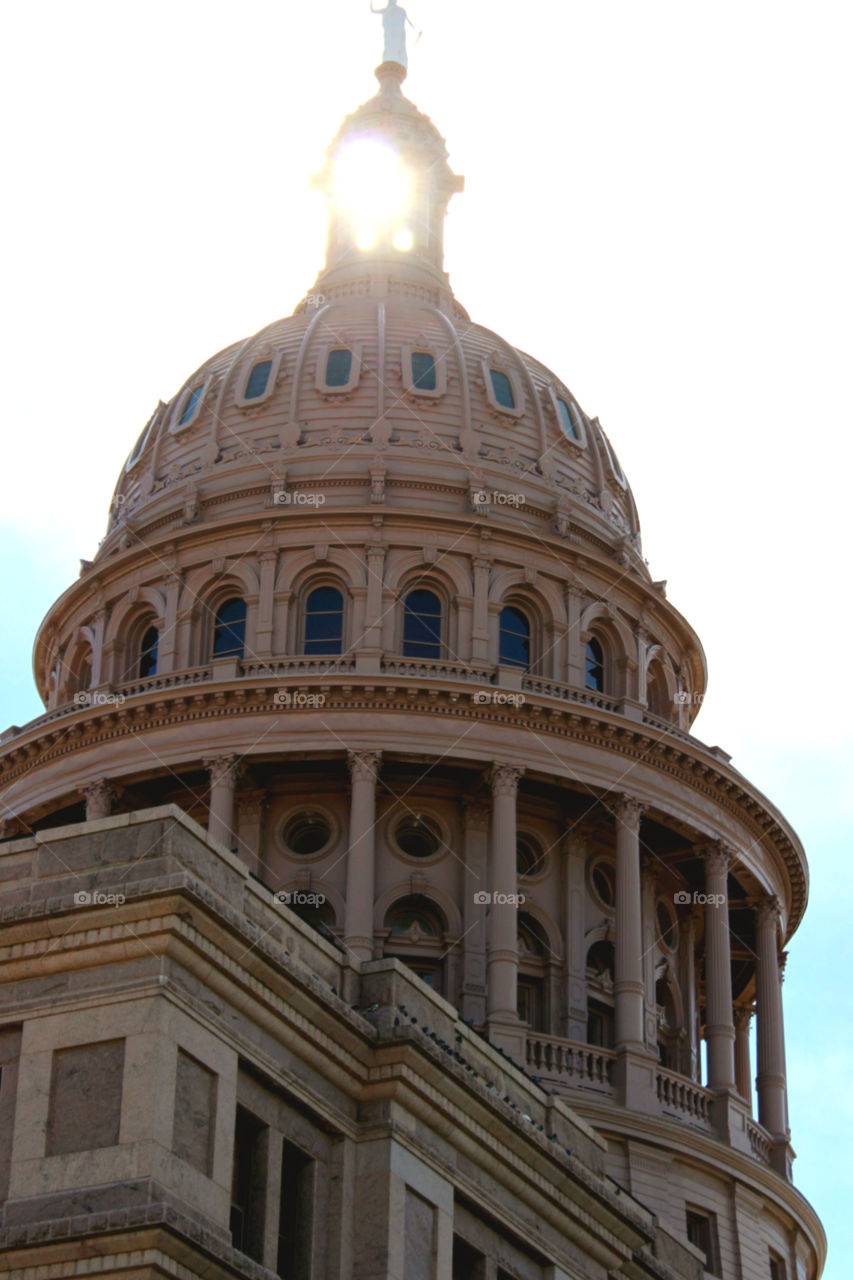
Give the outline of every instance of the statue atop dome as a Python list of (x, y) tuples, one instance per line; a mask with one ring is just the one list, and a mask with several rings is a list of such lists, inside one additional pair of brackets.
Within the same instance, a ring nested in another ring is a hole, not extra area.
[(383, 18), (384, 41), (383, 62), (394, 62), (407, 69), (406, 34), (406, 25), (414, 27), (405, 10), (394, 0), (388, 0), (383, 8), (376, 8), (373, 0), (371, 0), (371, 12), (381, 14)]

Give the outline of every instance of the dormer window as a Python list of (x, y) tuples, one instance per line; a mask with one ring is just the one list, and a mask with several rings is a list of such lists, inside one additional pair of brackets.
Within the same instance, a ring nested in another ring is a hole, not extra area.
[(327, 357), (325, 379), (326, 386), (338, 388), (346, 386), (350, 380), (352, 368), (352, 353), (349, 349), (337, 348), (329, 352)]
[(421, 340), (422, 346), (403, 346), (401, 354), (401, 368), (403, 383), (407, 392), (419, 397), (436, 399), (446, 393), (446, 361), (444, 354), (431, 349)]
[(495, 354), (492, 358), (494, 364), (487, 358), (482, 361), (483, 379), (487, 398), (492, 408), (502, 415), (506, 415), (517, 418), (523, 414), (524, 396), (522, 383), (514, 370), (503, 363), (503, 358)]
[(565, 434), (571, 439), (579, 441), (580, 437), (576, 427), (572, 411), (567, 401), (562, 398), (558, 397), (557, 402), (558, 412), (560, 420), (560, 424)]
[(349, 346), (341, 344), (334, 344), (319, 350), (315, 385), (320, 393), (341, 393), (353, 390), (358, 385), (361, 363), (361, 354), (360, 343)]
[(435, 391), (437, 384), (435, 360), (431, 352), (413, 351), (411, 356), (412, 368), (412, 383), (415, 390)]
[(495, 369), (490, 369), (490, 378), (495, 401), (502, 407), (510, 409), (516, 409), (515, 398), (511, 382), (505, 373)]
[(604, 446), (606, 457), (611, 475), (622, 488), (627, 487), (627, 482), (616, 454), (613, 448), (603, 430), (600, 429), (600, 438)]
[(178, 422), (179, 427), (185, 426), (196, 416), (204, 388), (204, 383), (200, 383), (191, 389), (186, 395)]
[(244, 399), (248, 401), (259, 399), (264, 396), (267, 389), (272, 368), (272, 360), (265, 360), (255, 364), (252, 368), (247, 381), (244, 393)]

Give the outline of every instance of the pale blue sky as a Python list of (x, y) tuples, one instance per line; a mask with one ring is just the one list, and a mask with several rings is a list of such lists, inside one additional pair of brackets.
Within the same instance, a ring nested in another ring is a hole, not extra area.
[[(805, 842), (812, 869), (811, 907), (790, 948), (785, 990), (796, 1181), (822, 1214), (831, 1241), (826, 1280), (845, 1280), (853, 1250), (851, 1042), (850, 922), (853, 899), (848, 564), (852, 259), (850, 9), (842, 3), (613, 3), (463, 4), (456, 0), (411, 0), (406, 6), (422, 34), (405, 89), (446, 135), (454, 168), (468, 179), (449, 216), (446, 261), (457, 295), (475, 318), (555, 368), (589, 413), (600, 415), (634, 487), (652, 572), (704, 639), (710, 670), (708, 698), (695, 727), (782, 808)], [(4, 458), (0, 543), (6, 594), (0, 721), (23, 723), (40, 710), (28, 670), (33, 633), (45, 609), (96, 548), (119, 467), (160, 397), (168, 399), (206, 356), (292, 310), (322, 265), (323, 213), (307, 182), (342, 117), (373, 92), (381, 24), (359, 0), (310, 5), (155, 0), (144, 8), (50, 1), (4, 13), (0, 91), (7, 128), (3, 336)]]

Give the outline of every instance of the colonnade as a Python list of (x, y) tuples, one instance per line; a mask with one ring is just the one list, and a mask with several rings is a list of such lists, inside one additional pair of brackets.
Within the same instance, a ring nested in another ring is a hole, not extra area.
[[(751, 1106), (752, 1089), (749, 1032), (751, 1016), (756, 1013), (758, 1119), (777, 1145), (788, 1143), (788, 1124), (784, 1031), (779, 950), (780, 904), (772, 897), (756, 905), (756, 1006), (733, 1005), (727, 880), (736, 852), (718, 840), (697, 851), (704, 864), (705, 1033), (707, 1049), (707, 1088), (720, 1100), (735, 1096)], [(519, 969), (516, 828), (517, 795), (523, 768), (496, 762), (489, 772), (490, 810), (479, 804), (466, 805), (466, 865), (470, 842), (471, 866), (466, 868), (465, 934), (478, 954), (481, 1004), (490, 1036), (523, 1062), (527, 1028), (516, 1016)], [(608, 804), (616, 823), (614, 1012), (616, 1057), (646, 1070), (655, 1053), (646, 1036), (641, 837), (642, 805), (635, 797), (622, 794)], [(343, 943), (354, 958), (364, 962), (374, 957), (376, 793), (383, 753), (376, 751), (348, 751), (351, 802)], [(204, 761), (210, 777), (208, 833), (213, 840), (232, 846), (235, 790), (241, 765), (235, 754)], [(85, 788), (87, 818), (108, 816), (115, 792), (105, 778)], [(481, 907), (487, 905), (484, 931)], [(629, 1089), (622, 1098), (631, 1106)]]

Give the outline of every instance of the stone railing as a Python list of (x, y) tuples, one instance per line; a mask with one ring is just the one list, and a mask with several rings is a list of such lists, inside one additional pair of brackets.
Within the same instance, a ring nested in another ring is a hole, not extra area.
[(673, 1072), (658, 1070), (656, 1076), (657, 1095), (662, 1114), (672, 1116), (679, 1119), (686, 1119), (691, 1123), (706, 1129), (710, 1129), (710, 1106), (712, 1098), (710, 1092), (695, 1082)]
[(619, 710), (619, 702), (594, 691), (580, 689), (572, 685), (527, 674), (522, 676), (521, 685), (522, 690), (537, 695), (575, 703), (616, 714)]
[(528, 1073), (546, 1080), (610, 1095), (613, 1088), (612, 1081), (615, 1056), (613, 1051), (593, 1046), (584, 1045), (560, 1038), (533, 1034), (527, 1036), (526, 1049), (526, 1066)]
[(488, 666), (446, 661), (389, 656), (381, 658), (381, 671), (383, 675), (422, 679), (430, 679), (454, 682), (467, 682), (481, 684), (491, 684), (494, 678), (495, 668)]
[(239, 662), (239, 671), (242, 677), (261, 679), (294, 676), (320, 677), (353, 674), (356, 669), (356, 659), (354, 654), (336, 656), (313, 656), (299, 655), (287, 658), (253, 659), (244, 659)]
[(151, 676), (115, 686), (114, 692), (118, 695), (127, 697), (172, 689), (205, 682), (213, 679), (210, 665), (171, 673)]
[(772, 1147), (772, 1141), (769, 1134), (755, 1121), (747, 1120), (747, 1129), (752, 1155), (760, 1161), (767, 1164), (771, 1163)]

